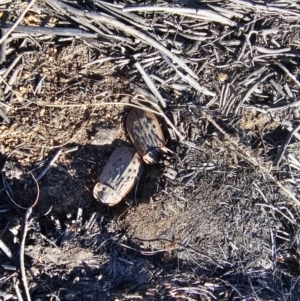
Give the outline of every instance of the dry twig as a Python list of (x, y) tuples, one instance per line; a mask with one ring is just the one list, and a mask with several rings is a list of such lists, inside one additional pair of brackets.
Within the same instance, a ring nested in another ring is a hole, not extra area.
[(299, 131), (300, 127), (300, 125), (298, 125), (294, 130), (290, 132), (283, 147), (282, 148), (277, 160), (275, 164), (277, 166), (279, 166), (280, 163), (287, 148), (290, 142), (290, 141), (295, 134), (296, 133)]
[(22, 21), (26, 14), (33, 5), (34, 5), (35, 1), (36, 0), (31, 0), (30, 2), (16, 21), (13, 25), (0, 40), (0, 46), (14, 30), (20, 23)]
[(158, 6), (132, 6), (128, 7), (124, 7), (123, 10), (125, 12), (130, 12), (134, 11), (143, 12), (151, 12), (160, 11), (169, 13), (174, 14), (178, 14), (195, 18), (199, 17), (201, 19), (214, 21), (222, 23), (228, 25), (233, 26), (237, 26), (236, 22), (233, 21), (225, 17), (220, 14), (207, 9), (195, 9), (185, 8), (179, 7), (181, 8)]
[(32, 176), (36, 184), (37, 190), (37, 196), (35, 201), (26, 211), (26, 212), (24, 220), (24, 224), (22, 236), (20, 244), (20, 266), (22, 281), (25, 290), (26, 296), (28, 301), (31, 301), (31, 298), (28, 286), (24, 261), (24, 257), (25, 243), (26, 238), (28, 229), (28, 221), (33, 209), (36, 205), (38, 201), (39, 197), (39, 186), (36, 179)]
[(0, 239), (0, 248), (6, 255), (6, 256), (14, 262), (15, 262), (15, 259), (13, 254), (6, 244)]
[(137, 63), (136, 61), (135, 66), (138, 69), (147, 85), (152, 92), (157, 98), (160, 102), (163, 108), (166, 108), (166, 104), (163, 98), (148, 75), (138, 61)]
[(60, 148), (49, 162), (43, 171), (36, 177), (36, 181), (38, 181), (42, 179), (42, 178), (47, 172), (50, 168), (55, 162), (58, 158), (61, 153), (62, 153), (63, 149), (61, 148)]

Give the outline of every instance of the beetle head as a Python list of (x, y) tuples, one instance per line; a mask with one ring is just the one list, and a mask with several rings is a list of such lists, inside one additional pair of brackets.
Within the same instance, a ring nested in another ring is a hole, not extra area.
[(155, 148), (151, 150), (145, 155), (143, 157), (144, 162), (151, 165), (154, 164), (160, 163), (162, 160), (164, 154), (167, 153), (167, 149), (166, 147), (163, 147), (159, 148)]

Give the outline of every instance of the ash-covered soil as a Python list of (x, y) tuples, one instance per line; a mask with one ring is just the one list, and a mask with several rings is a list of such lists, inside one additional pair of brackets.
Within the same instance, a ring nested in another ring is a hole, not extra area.
[[(21, 273), (20, 257), (24, 259), (29, 293), (33, 300), (299, 300), (299, 206), (298, 202), (300, 160), (298, 124), (299, 65), (297, 16), (299, 8), (295, 3), (285, 6), (277, 0), (266, 11), (267, 4), (256, 0), (256, 9), (248, 1), (206, 2), (202, 8), (218, 11), (223, 17), (199, 20), (196, 13), (176, 16), (165, 12), (121, 14), (120, 3), (94, 1), (65, 3), (47, 0), (38, 2), (28, 11), (21, 25), (52, 28), (84, 29), (85, 34), (98, 33), (93, 37), (66, 36), (24, 33), (20, 26), (2, 47), (0, 122), (0, 166), (2, 172), (0, 186), (0, 297), (4, 300), (27, 300)], [(135, 66), (139, 61), (167, 103), (159, 120), (171, 152), (157, 165), (145, 166), (137, 185), (117, 206), (109, 207), (97, 202), (92, 195), (93, 188), (112, 151), (119, 146), (132, 145), (123, 124), (131, 105), (144, 105), (152, 109), (151, 101), (157, 101)], [(7, 4), (11, 11), (2, 14), (3, 24), (16, 21), (28, 3), (18, 2)], [(169, 60), (171, 55), (129, 31), (129, 26), (147, 34), (189, 66)], [(91, 8), (124, 21), (124, 29), (91, 17)], [(26, 211), (38, 198), (27, 223), (24, 254), (20, 251)], [(181, 8), (197, 8), (199, 4), (189, 3)], [(160, 6), (171, 6), (166, 2), (156, 2)], [(69, 6), (87, 12), (70, 11)], [(195, 84), (192, 73), (199, 75)], [(181, 142), (175, 129), (184, 137)], [(174, 127), (167, 123), (164, 116), (170, 120)]]

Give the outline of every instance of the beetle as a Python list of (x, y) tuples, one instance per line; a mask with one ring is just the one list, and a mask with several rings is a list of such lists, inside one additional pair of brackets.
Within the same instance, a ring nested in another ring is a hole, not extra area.
[(132, 147), (119, 147), (114, 150), (110, 156), (108, 161), (104, 167), (99, 177), (99, 182), (94, 186), (93, 193), (94, 197), (99, 201), (109, 206), (113, 206), (117, 204), (129, 193), (132, 188), (136, 183), (139, 176), (142, 170), (142, 160)]
[(135, 147), (138, 154), (142, 157), (144, 162), (148, 164), (154, 164), (159, 162), (162, 158), (163, 154), (169, 152), (165, 145), (165, 138), (158, 120), (154, 113), (135, 108), (132, 108), (128, 114), (125, 122), (127, 131), (132, 142)]

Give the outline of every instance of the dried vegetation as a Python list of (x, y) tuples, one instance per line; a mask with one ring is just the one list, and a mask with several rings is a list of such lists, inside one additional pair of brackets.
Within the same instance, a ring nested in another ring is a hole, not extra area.
[[(41, 0), (21, 1), (1, 0), (0, 79), (0, 145), (2, 177), (0, 189), (0, 299), (5, 300), (267, 300), (300, 300), (299, 184), (300, 180), (299, 119), (300, 2), (289, 0), (265, 1), (232, 0), (176, 1), (77, 1)], [(160, 166), (146, 166), (137, 186), (122, 203), (112, 208), (100, 205), (92, 198), (92, 189), (102, 168), (115, 147), (131, 143), (124, 129), (124, 119), (129, 106), (137, 106), (157, 112), (173, 153)]]

